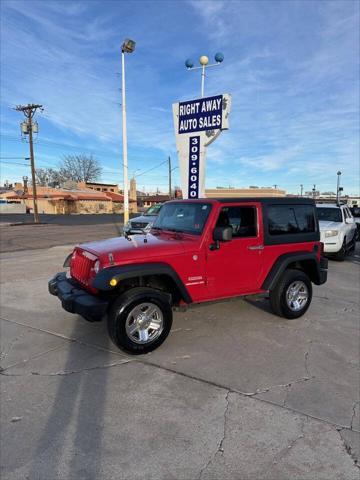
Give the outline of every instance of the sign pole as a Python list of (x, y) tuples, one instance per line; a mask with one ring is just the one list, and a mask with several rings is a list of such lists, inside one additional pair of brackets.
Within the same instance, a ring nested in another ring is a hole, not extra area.
[(201, 83), (201, 98), (205, 97), (204, 96), (204, 89), (205, 73), (205, 65), (202, 65)]

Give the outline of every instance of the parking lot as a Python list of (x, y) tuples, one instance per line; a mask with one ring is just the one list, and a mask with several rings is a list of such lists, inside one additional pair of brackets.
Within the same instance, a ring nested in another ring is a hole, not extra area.
[(105, 323), (89, 323), (63, 310), (58, 299), (47, 294), (48, 279), (62, 269), (62, 263), (73, 243), (119, 234), (119, 225), (112, 223), (101, 225), (61, 226), (53, 225), (1, 227), (1, 454), (1, 479), (69, 479), (237, 479), (241, 480), (334, 479), (359, 479), (359, 316), (360, 248), (344, 262), (329, 261), (328, 283), (315, 288), (312, 306), (303, 318), (290, 321), (273, 316), (265, 299), (249, 298), (198, 307), (175, 313), (172, 332), (166, 342), (157, 350), (145, 356), (133, 357), (120, 353), (108, 338)]

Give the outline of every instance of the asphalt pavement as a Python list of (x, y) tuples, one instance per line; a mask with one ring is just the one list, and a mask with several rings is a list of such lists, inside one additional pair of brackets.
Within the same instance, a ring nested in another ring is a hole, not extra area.
[[(104, 322), (91, 324), (63, 310), (58, 300), (47, 293), (47, 281), (55, 273), (62, 270), (63, 259), (71, 250), (72, 234), (59, 227), (57, 233), (63, 245), (52, 246), (57, 226), (2, 227), (2, 233), (9, 241), (17, 228), (33, 230), (32, 243), (38, 237), (38, 244), (1, 254), (1, 478), (6, 480), (99, 479), (157, 479), (322, 480), (359, 479), (359, 315), (360, 251), (342, 263), (330, 261), (328, 283), (315, 289), (313, 303), (304, 317), (291, 321), (272, 315), (266, 300), (251, 298), (198, 307), (175, 315), (171, 335), (160, 348), (148, 355), (133, 357), (121, 353), (109, 340)], [(88, 233), (82, 231), (82, 241), (95, 234), (90, 225)]]
[[(69, 226), (88, 225), (99, 225), (115, 223), (123, 223), (123, 214), (76, 214), (68, 215), (46, 214), (39, 214), (40, 223)], [(23, 223), (30, 224), (34, 222), (34, 218), (32, 214), (0, 214), (0, 223), (12, 224), (15, 223)], [(132, 215), (131, 216), (141, 215), (140, 214)]]

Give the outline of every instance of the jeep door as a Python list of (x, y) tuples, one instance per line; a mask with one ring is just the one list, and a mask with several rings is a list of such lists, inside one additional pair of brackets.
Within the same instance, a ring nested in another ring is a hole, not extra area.
[(240, 203), (222, 204), (216, 223), (216, 227), (223, 227), (230, 226), (232, 230), (232, 240), (227, 242), (220, 242), (217, 249), (211, 239), (207, 249), (207, 261), (206, 266), (207, 286), (212, 298), (219, 298), (234, 295), (254, 292), (260, 289), (259, 283), (261, 278), (263, 245), (262, 214), (261, 203)]

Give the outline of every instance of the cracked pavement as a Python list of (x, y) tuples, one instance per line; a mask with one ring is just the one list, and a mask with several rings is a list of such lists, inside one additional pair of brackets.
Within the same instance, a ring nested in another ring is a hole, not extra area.
[(47, 280), (59, 270), (70, 247), (58, 247), (1, 254), (1, 376), (1, 479), (39, 480), (67, 479), (233, 479), (250, 480), (325, 479), (358, 479), (360, 416), (359, 391), (359, 265), (352, 258), (343, 263), (330, 262), (329, 281), (324, 287), (315, 287), (313, 304), (304, 318), (289, 322), (272, 315), (266, 301), (252, 298), (196, 308), (183, 313), (175, 313), (172, 333), (161, 348), (145, 357), (130, 357), (118, 351), (108, 338), (105, 323), (91, 324), (63, 311), (58, 300), (47, 293)]

